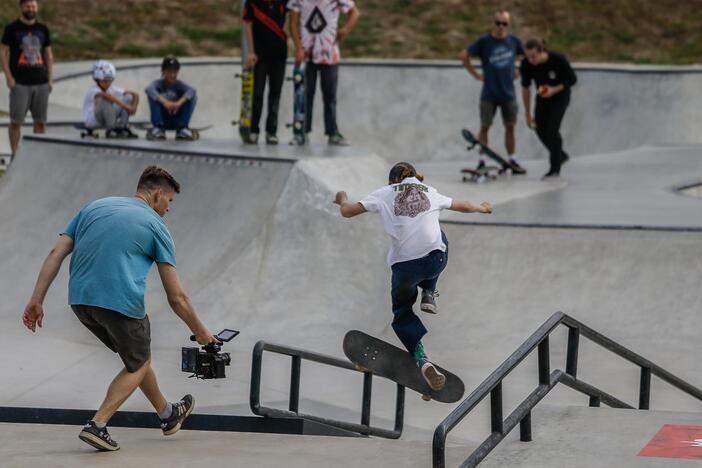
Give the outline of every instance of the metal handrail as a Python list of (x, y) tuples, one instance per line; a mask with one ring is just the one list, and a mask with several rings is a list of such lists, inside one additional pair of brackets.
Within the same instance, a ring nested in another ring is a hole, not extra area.
[[(372, 382), (373, 375), (369, 372), (362, 371), (350, 362), (330, 356), (285, 346), (259, 341), (254, 347), (252, 355), (252, 371), (250, 393), (250, 406), (253, 413), (257, 415), (272, 417), (300, 417), (364, 435), (369, 435), (393, 439), (399, 439), (403, 429), (405, 388), (397, 383), (395, 411), (395, 422), (393, 430), (370, 426), (371, 410)], [(364, 374), (362, 407), (360, 424), (336, 420), (300, 413), (299, 406), (301, 363), (303, 359)], [(262, 357), (264, 350), (292, 357), (291, 370), (290, 397), (288, 410), (279, 409), (262, 406), (260, 400)]]
[[(531, 411), (559, 382), (590, 397), (589, 405), (595, 407), (603, 403), (611, 407), (633, 409), (630, 405), (587, 383), (577, 379), (579, 340), (581, 335), (619, 356), (641, 367), (638, 409), (649, 409), (651, 374), (701, 401), (702, 391), (662, 368), (562, 312), (556, 312), (544, 323), (436, 427), (433, 440), (433, 467), (445, 467), (445, 444), (448, 433), (474, 409), (489, 393), (491, 410), (491, 435), (461, 464), (462, 468), (476, 467), (516, 425), (520, 424), (520, 441), (531, 441)], [(536, 348), (538, 348), (538, 363), (539, 385), (505, 420), (502, 414), (502, 380)], [(568, 327), (568, 336), (565, 372), (558, 370), (550, 371), (549, 335), (561, 324)]]

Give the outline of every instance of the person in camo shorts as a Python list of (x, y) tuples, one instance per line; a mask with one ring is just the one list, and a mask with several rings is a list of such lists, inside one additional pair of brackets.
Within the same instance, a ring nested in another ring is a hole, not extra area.
[(20, 17), (5, 27), (0, 46), (0, 60), (10, 94), (10, 124), (8, 128), (12, 157), (16, 154), (21, 135), (21, 127), (29, 110), (32, 115), (34, 126), (34, 133), (45, 133), (49, 95), (52, 87), (52, 75), (53, 59), (49, 28), (36, 20), (39, 8), (37, 0), (19, 0)]

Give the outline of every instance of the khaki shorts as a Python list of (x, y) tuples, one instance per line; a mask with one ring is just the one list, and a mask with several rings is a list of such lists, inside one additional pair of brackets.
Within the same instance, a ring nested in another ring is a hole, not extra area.
[(487, 128), (491, 126), (498, 107), (500, 108), (504, 126), (512, 126), (516, 125), (518, 112), (517, 100), (503, 102), (498, 103), (487, 101), (480, 101), (480, 115), (481, 125), (483, 128)]
[(150, 322), (147, 315), (142, 319), (132, 318), (115, 311), (94, 306), (78, 305), (70, 306), (79, 320), (87, 328), (110, 349), (119, 355), (129, 373), (133, 373), (140, 369), (150, 358)]
[(50, 88), (48, 83), (39, 85), (28, 85), (16, 84), (10, 91), (10, 119), (12, 123), (19, 124), (24, 123), (27, 112), (31, 112), (34, 123), (46, 123), (47, 119), (48, 103), (50, 92)]

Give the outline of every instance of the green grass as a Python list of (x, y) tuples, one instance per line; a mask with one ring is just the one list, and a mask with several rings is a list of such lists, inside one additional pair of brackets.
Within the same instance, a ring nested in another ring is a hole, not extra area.
[[(148, 0), (131, 0), (90, 3), (89, 9), (83, 0), (61, 0), (61, 2), (40, 2), (40, 19), (49, 25), (53, 33), (55, 57), (60, 61), (109, 57), (142, 57), (172, 53), (183, 56), (213, 55), (238, 56), (242, 29), (238, 2), (229, 0)], [(566, 53), (572, 60), (581, 61), (687, 64), (702, 62), (702, 0), (610, 0), (504, 0), (501, 4), (513, 13), (514, 33), (525, 39), (535, 36), (544, 37), (552, 48)], [(488, 0), (357, 0), (362, 15), (357, 27), (341, 46), (343, 57), (444, 59), (455, 60), (457, 53), (478, 36), (491, 28), (496, 2)], [(16, 0), (0, 0), (0, 22), (5, 23), (15, 19), (18, 11)]]

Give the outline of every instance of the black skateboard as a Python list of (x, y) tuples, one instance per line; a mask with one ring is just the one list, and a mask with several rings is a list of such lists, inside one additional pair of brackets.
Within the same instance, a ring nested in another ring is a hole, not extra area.
[(427, 401), (431, 399), (446, 403), (452, 403), (461, 399), (464, 393), (464, 383), (454, 374), (436, 365), (434, 366), (447, 378), (444, 387), (438, 391), (432, 390), (423, 377), (414, 359), (407, 351), (357, 330), (351, 330), (345, 335), (343, 343), (343, 350), (348, 359), (356, 365), (359, 370), (364, 371), (389, 379), (405, 387), (422, 394), (422, 398)]
[(483, 183), (489, 180), (493, 180), (497, 179), (498, 175), (500, 174), (501, 168), (496, 166), (487, 166), (479, 169), (475, 169), (465, 168), (461, 170), (463, 183), (464, 182)]
[(471, 150), (478, 146), (481, 153), (486, 155), (495, 162), (500, 165), (500, 174), (521, 174), (525, 173), (523, 169), (521, 169), (502, 157), (487, 146), (482, 144), (468, 129), (462, 129), (462, 137), (471, 145), (466, 149)]
[(305, 102), (306, 97), (305, 80), (305, 63), (299, 64), (295, 63), (293, 70), (293, 77), (288, 79), (293, 81), (294, 90), (293, 99), (293, 122), (287, 126), (293, 128), (293, 138), (290, 143), (292, 145), (303, 145), (306, 143), (305, 122), (306, 115)]
[(87, 127), (84, 123), (77, 123), (72, 126), (76, 129), (80, 131), (80, 137), (83, 139), (88, 138), (99, 139), (102, 133), (106, 139), (135, 139), (139, 136), (131, 132), (125, 133), (115, 133), (111, 130), (107, 129), (95, 129)]

